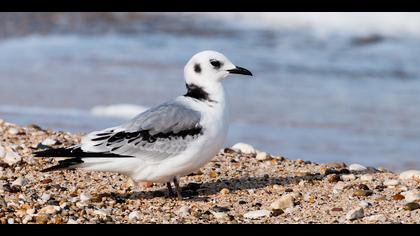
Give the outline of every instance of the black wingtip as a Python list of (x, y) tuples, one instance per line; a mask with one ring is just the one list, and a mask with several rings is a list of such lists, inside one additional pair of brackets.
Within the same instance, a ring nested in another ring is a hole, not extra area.
[(59, 161), (57, 165), (52, 166), (45, 169), (41, 170), (41, 172), (47, 172), (60, 170), (69, 169), (73, 168), (74, 166), (79, 164), (84, 163), (82, 159), (77, 157), (78, 158), (73, 158), (62, 160)]
[(55, 148), (57, 149), (52, 148), (50, 149), (48, 149), (40, 151), (33, 152), (34, 157), (66, 157), (70, 155), (73, 148)]

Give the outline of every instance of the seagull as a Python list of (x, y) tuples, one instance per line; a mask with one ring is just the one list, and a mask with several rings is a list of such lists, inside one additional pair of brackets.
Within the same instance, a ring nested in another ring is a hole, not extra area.
[(147, 182), (166, 183), (170, 196), (175, 196), (170, 182), (173, 181), (178, 199), (182, 199), (178, 179), (199, 169), (211, 160), (223, 146), (228, 131), (229, 121), (229, 107), (222, 81), (231, 74), (237, 74), (253, 76), (249, 70), (235, 65), (221, 53), (215, 51), (207, 50), (196, 54), (189, 60), (184, 68), (184, 75), (187, 89), (186, 93), (162, 104), (147, 110), (121, 125), (89, 133), (82, 138), (80, 144), (68, 147), (46, 149), (34, 153), (34, 157), (49, 157), (60, 158), (57, 164), (41, 171), (44, 172), (78, 168), (90, 171), (102, 171), (119, 173), (128, 176), (135, 182)]

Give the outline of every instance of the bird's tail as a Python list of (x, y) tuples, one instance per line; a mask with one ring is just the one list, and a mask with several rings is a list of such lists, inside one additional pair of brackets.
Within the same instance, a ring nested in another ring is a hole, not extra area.
[(58, 164), (45, 169), (41, 170), (41, 172), (45, 172), (54, 171), (73, 168), (77, 165), (83, 163), (83, 161), (78, 155), (81, 151), (79, 146), (71, 146), (73, 147), (63, 148), (53, 148), (40, 151), (33, 152), (35, 158), (36, 157), (69, 157), (66, 159), (58, 161)]
[(74, 147), (62, 148), (53, 148), (40, 151), (33, 152), (35, 158), (36, 157), (75, 157), (77, 156), (78, 148), (80, 149), (80, 147), (72, 146)]
[(82, 159), (77, 157), (75, 158), (71, 158), (63, 160), (60, 160), (57, 165), (52, 166), (45, 169), (41, 170), (41, 172), (45, 172), (61, 170), (68, 169), (73, 169), (77, 165), (84, 163)]

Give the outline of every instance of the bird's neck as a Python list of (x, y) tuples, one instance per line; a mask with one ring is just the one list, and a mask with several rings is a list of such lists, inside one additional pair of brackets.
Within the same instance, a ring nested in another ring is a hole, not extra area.
[(187, 93), (184, 96), (193, 98), (199, 100), (203, 102), (214, 103), (224, 102), (225, 97), (224, 96), (224, 91), (223, 86), (219, 83), (215, 83), (210, 85), (204, 86), (197, 85), (192, 83), (187, 83), (186, 85), (187, 89)]

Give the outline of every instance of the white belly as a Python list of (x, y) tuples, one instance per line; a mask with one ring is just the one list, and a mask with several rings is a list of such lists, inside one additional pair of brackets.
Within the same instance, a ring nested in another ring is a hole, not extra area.
[(165, 159), (157, 163), (151, 163), (140, 165), (136, 171), (132, 173), (131, 177), (136, 181), (169, 182), (176, 176), (183, 176), (191, 173), (202, 167), (212, 159), (219, 151), (223, 146), (228, 131), (229, 115), (224, 102), (217, 104), (203, 114), (202, 127), (203, 125), (203, 135), (193, 142), (185, 151), (178, 155), (170, 158)]

